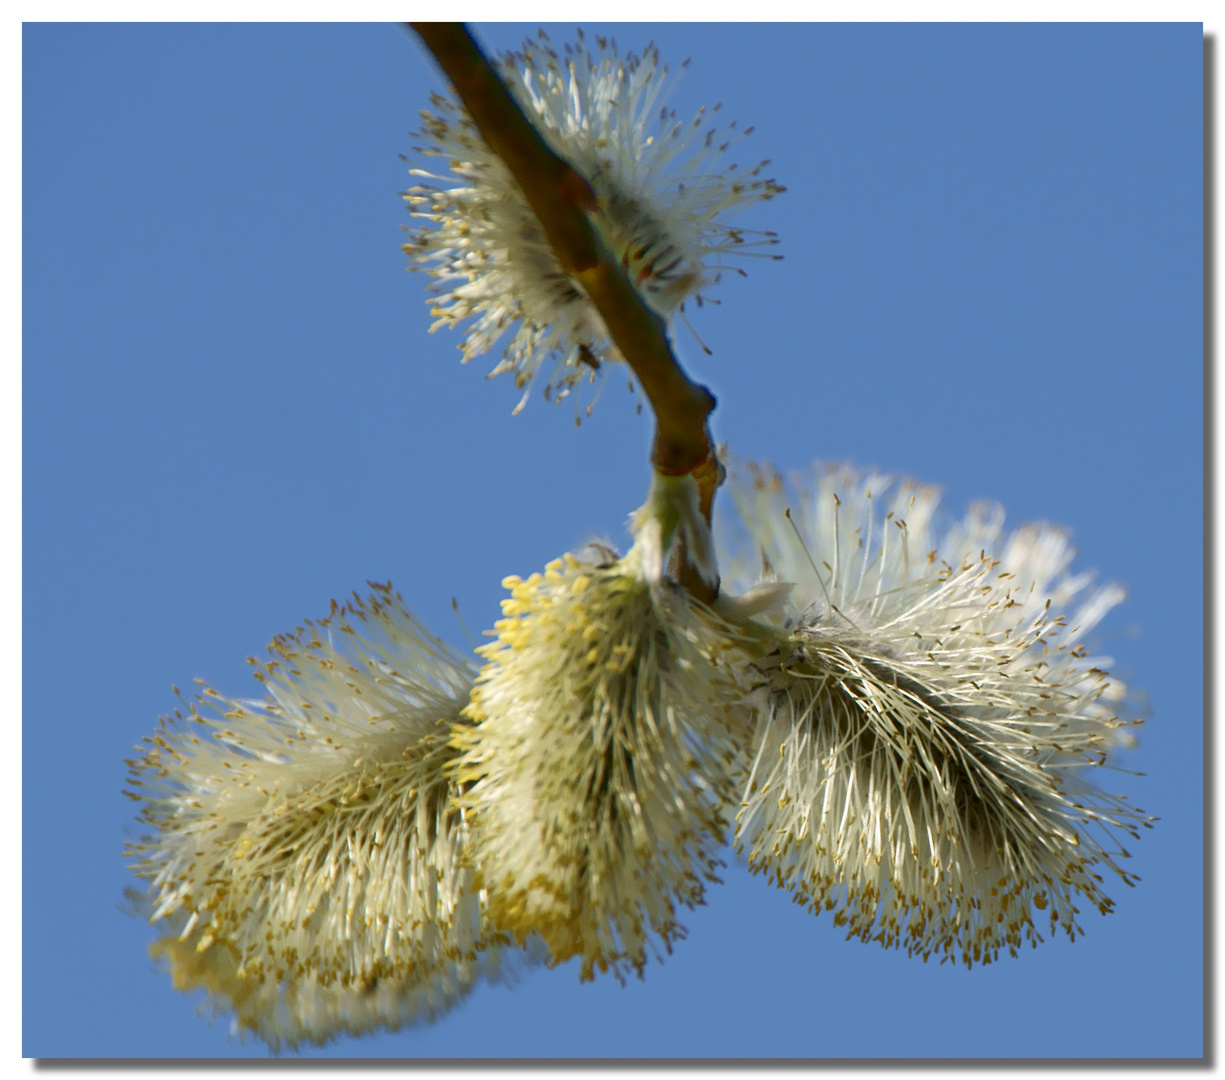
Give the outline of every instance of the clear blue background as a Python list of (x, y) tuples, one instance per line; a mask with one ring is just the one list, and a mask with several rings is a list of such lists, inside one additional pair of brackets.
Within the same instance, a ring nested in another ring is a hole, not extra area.
[[(950, 510), (982, 497), (1002, 500), (1013, 524), (1038, 517), (1072, 527), (1085, 566), (1128, 586), (1131, 598), (1102, 625), (1097, 641), (1151, 704), (1139, 751), (1105, 779), (1163, 821), (1134, 849), (1139, 888), (1115, 888), (1117, 914), (1086, 913), (1087, 933), (978, 971), (932, 966), (853, 941), (732, 863), (675, 954), (640, 983), (579, 985), (575, 965), (534, 973), (514, 990), (484, 988), (437, 1026), (341, 1042), (315, 1054), (414, 1056), (650, 1056), (1200, 1055), (1202, 1046), (1201, 27), (1188, 25), (615, 26), (624, 49), (655, 41), (674, 65), (693, 58), (673, 98), (682, 114), (716, 101), (757, 132), (735, 154), (745, 166), (765, 156), (788, 193), (743, 220), (782, 233), (784, 263), (755, 263), (696, 318), (712, 359), (679, 331), (680, 354), (720, 398), (713, 431), (740, 453), (797, 468), (817, 458), (853, 459), (943, 485)], [(256, 692), (244, 657), (369, 579), (392, 579), (427, 625), (462, 646), (452, 596), (475, 634), (495, 619), (503, 575), (529, 572), (595, 533), (624, 539), (623, 522), (645, 493), (650, 422), (616, 378), (580, 430), (569, 407), (534, 398), (520, 417), (507, 379), (484, 380), (494, 356), (459, 365), (454, 332), (429, 335), (422, 277), (408, 274), (399, 247), (410, 133), (439, 78), (416, 42), (394, 26), (27, 26), (24, 51), (24, 1054), (34, 1056), (265, 1055), (202, 1019), (145, 955), (152, 930), (122, 913), (125, 757), (197, 675), (232, 696)], [(478, 27), (491, 48), (514, 47), (533, 26)]]

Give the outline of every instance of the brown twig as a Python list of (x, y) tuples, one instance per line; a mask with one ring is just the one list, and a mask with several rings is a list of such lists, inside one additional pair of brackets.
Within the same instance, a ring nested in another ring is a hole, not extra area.
[[(655, 470), (668, 476), (695, 475), (708, 524), (719, 471), (706, 421), (716, 402), (708, 390), (686, 377), (671, 350), (664, 320), (645, 303), (587, 215), (597, 209), (597, 197), (588, 181), (566, 161), (553, 152), (522, 111), (463, 23), (410, 23), (449, 79), (489, 148), (505, 162), (541, 224), (563, 270), (577, 279), (598, 311), (619, 351), (636, 375), (656, 415), (656, 430), (651, 459)], [(681, 582), (701, 599), (710, 601), (718, 591), (704, 585), (690, 566), (682, 563)]]

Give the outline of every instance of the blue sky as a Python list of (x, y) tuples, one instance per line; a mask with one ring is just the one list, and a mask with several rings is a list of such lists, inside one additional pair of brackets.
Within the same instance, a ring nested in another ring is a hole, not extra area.
[[(676, 345), (689, 370), (718, 395), (713, 432), (740, 454), (795, 469), (817, 459), (853, 460), (941, 485), (951, 512), (983, 497), (1003, 502), (1011, 524), (1045, 519), (1071, 528), (1085, 566), (1130, 590), (1095, 636), (1129, 683), (1146, 694), (1149, 720), (1113, 785), (1162, 821), (1132, 852), (1141, 881), (1106, 919), (1087, 911), (1085, 938), (1055, 941), (983, 970), (936, 967), (853, 941), (732, 862), (673, 955), (640, 983), (579, 985), (576, 965), (532, 973), (516, 989), (484, 988), (438, 1025), (337, 1043), (311, 1056), (1198, 1056), (1202, 1051), (1202, 39), (1199, 25), (685, 25), (588, 27), (636, 50), (653, 39), (673, 66), (692, 60), (672, 98), (682, 115), (714, 102), (756, 131), (734, 156), (745, 165), (765, 157), (788, 192), (742, 220), (781, 233), (784, 262), (751, 264), (694, 320), (712, 358), (682, 328)], [(650, 423), (614, 378), (584, 425), (536, 396), (517, 418), (513, 384), (483, 378), (494, 356), (460, 366), (455, 332), (429, 334), (423, 284), (399, 251), (411, 132), (439, 78), (416, 42), (394, 26), (164, 26), (27, 25), (24, 44), (24, 409), (23, 1052), (28, 1056), (264, 1056), (202, 1017), (145, 955), (152, 930), (122, 912), (122, 845), (132, 819), (123, 759), (195, 676), (235, 697), (256, 693), (245, 657), (370, 579), (392, 581), (433, 631), (463, 647), (452, 596), (473, 630), (493, 624), (505, 574), (529, 572), (596, 533), (624, 540), (624, 520), (645, 494)], [(490, 48), (515, 47), (534, 25), (478, 26)]]

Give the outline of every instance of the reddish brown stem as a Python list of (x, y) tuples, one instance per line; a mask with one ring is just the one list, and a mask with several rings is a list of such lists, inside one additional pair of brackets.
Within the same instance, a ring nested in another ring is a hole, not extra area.
[(718, 469), (706, 421), (716, 402), (707, 389), (687, 378), (672, 352), (663, 320), (645, 303), (587, 215), (597, 209), (596, 196), (587, 180), (552, 150), (524, 114), (465, 26), (451, 23), (410, 23), (446, 74), (488, 146), (506, 163), (545, 231), (562, 268), (579, 282), (600, 314), (616, 346), (637, 377), (653, 409), (657, 423), (651, 461), (656, 470), (669, 476), (697, 473), (708, 522)]

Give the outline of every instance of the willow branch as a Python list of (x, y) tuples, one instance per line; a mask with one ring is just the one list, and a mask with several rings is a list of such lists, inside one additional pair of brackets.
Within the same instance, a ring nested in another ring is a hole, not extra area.
[(488, 147), (505, 162), (541, 224), (563, 270), (579, 282), (602, 317), (612, 339), (641, 384), (657, 419), (651, 461), (657, 472), (674, 476), (693, 474), (698, 482), (703, 510), (709, 522), (718, 469), (705, 420), (716, 404), (709, 390), (686, 377), (671, 350), (664, 321), (645, 302), (587, 215), (597, 209), (597, 197), (588, 181), (552, 150), (526, 117), (465, 26), (457, 23), (410, 23), (450, 80)]

